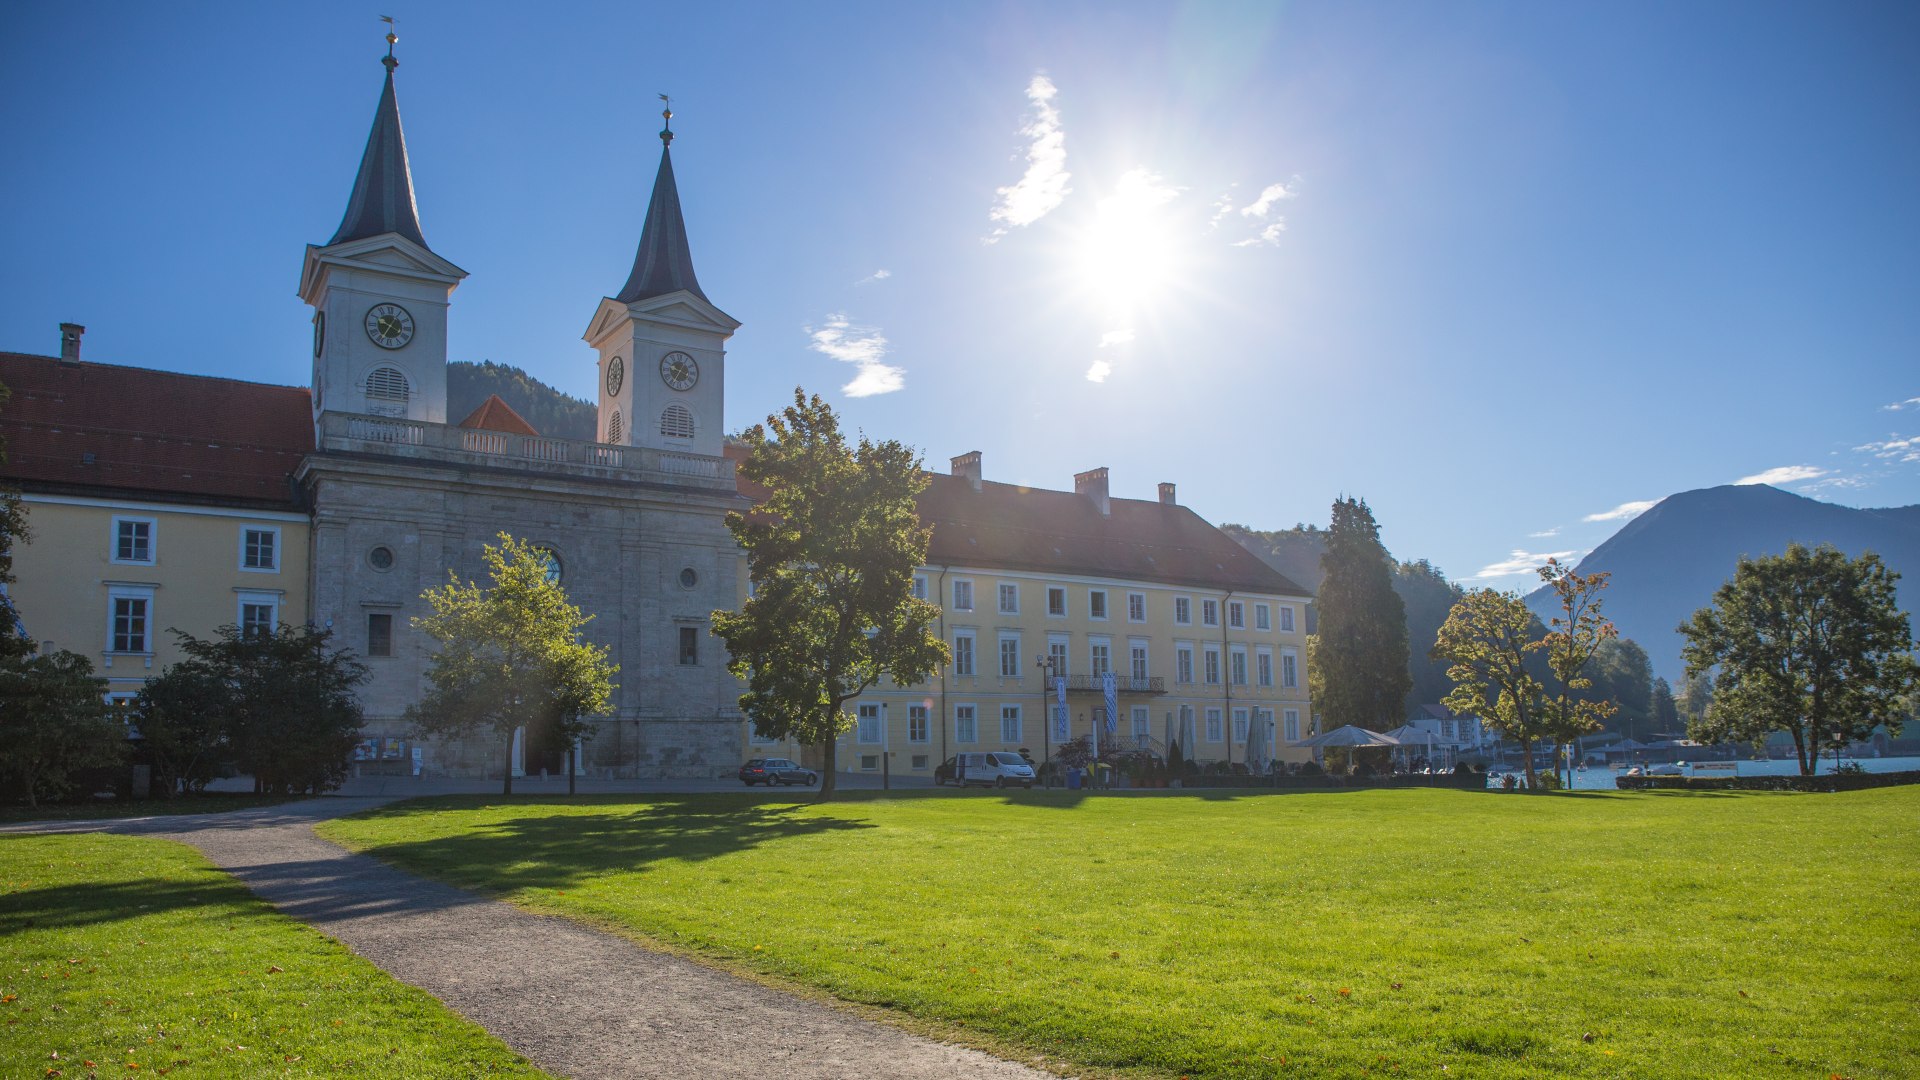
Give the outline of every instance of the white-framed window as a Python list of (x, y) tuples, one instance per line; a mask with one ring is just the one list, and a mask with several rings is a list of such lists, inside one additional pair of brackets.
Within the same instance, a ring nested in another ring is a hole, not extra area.
[(236, 624), (242, 632), (243, 637), (250, 637), (259, 634), (272, 635), (278, 625), (279, 596), (271, 593), (242, 592), (238, 595)]
[(924, 754), (920, 754), (911, 756), (911, 769), (918, 771), (923, 771), (927, 769), (929, 765), (929, 756)]
[(860, 771), (878, 771), (880, 767), (880, 755), (876, 754), (864, 754), (859, 757)]
[(955, 742), (959, 744), (974, 744), (978, 742), (977, 707), (972, 704), (961, 704), (954, 707), (954, 724)]
[(275, 526), (241, 526), (239, 538), (239, 567), (242, 571), (277, 573), (279, 569), (280, 529)]
[(1273, 687), (1273, 658), (1271, 652), (1267, 650), (1257, 650), (1256, 655), (1256, 675), (1257, 685), (1263, 687)]
[(1244, 648), (1236, 646), (1232, 648), (1229, 658), (1229, 666), (1230, 677), (1233, 685), (1242, 686), (1247, 685), (1247, 654)]
[(1281, 684), (1283, 688), (1298, 688), (1298, 661), (1297, 654), (1291, 650), (1282, 652), (1281, 663)]
[(953, 582), (952, 597), (952, 606), (954, 610), (963, 611), (973, 611), (973, 582), (965, 579), (957, 579)]
[(1067, 608), (1067, 591), (1065, 587), (1057, 586), (1048, 586), (1047, 591), (1047, 614), (1051, 617), (1066, 617), (1068, 613)]
[(1127, 597), (1127, 605), (1128, 621), (1143, 624), (1146, 620), (1146, 594), (1139, 592), (1128, 592)]
[(1019, 704), (1006, 704), (1001, 707), (1001, 742), (1010, 745), (1018, 745), (1022, 740), (1022, 710)]
[(660, 435), (664, 437), (690, 440), (694, 438), (696, 433), (694, 417), (690, 410), (682, 405), (675, 403), (667, 406), (663, 411), (660, 418)]
[(1282, 714), (1285, 737), (1289, 742), (1297, 742), (1300, 738), (1300, 715), (1297, 709), (1285, 709)]
[(1048, 640), (1048, 653), (1052, 663), (1052, 675), (1056, 677), (1067, 677), (1070, 673), (1070, 642), (1066, 635), (1050, 634)]
[(1150, 738), (1150, 724), (1149, 711), (1146, 706), (1133, 706), (1130, 711), (1130, 732), (1137, 745), (1145, 745)]
[(1149, 678), (1149, 664), (1148, 641), (1135, 639), (1129, 642), (1129, 673), (1132, 679), (1143, 682)]
[(1228, 624), (1230, 628), (1239, 629), (1245, 629), (1245, 613), (1243, 601), (1229, 601), (1227, 605)]
[(913, 743), (926, 743), (930, 741), (929, 707), (924, 704), (915, 704), (908, 707), (908, 742)]
[(1247, 739), (1249, 732), (1249, 713), (1247, 708), (1237, 707), (1233, 709), (1232, 719), (1233, 741), (1237, 743), (1244, 743)]
[(1222, 709), (1215, 707), (1210, 707), (1205, 710), (1205, 741), (1215, 743), (1222, 742), (1224, 738)]
[(1254, 607), (1255, 623), (1255, 630), (1266, 631), (1271, 630), (1271, 609), (1269, 605), (1264, 603), (1256, 603)]
[(1090, 657), (1089, 674), (1096, 679), (1101, 679), (1111, 668), (1111, 645), (1108, 639), (1094, 639), (1089, 641)]
[(156, 562), (156, 542), (157, 524), (154, 518), (115, 515), (113, 519), (113, 532), (111, 552), (111, 561), (115, 563), (150, 565)]
[(1105, 590), (1089, 590), (1089, 617), (1098, 620), (1104, 620), (1108, 618), (1107, 594)]
[(1017, 583), (1005, 582), (1000, 582), (997, 587), (998, 601), (998, 611), (1002, 614), (1018, 614), (1020, 609), (1019, 600), (1019, 587)]
[(114, 586), (109, 589), (107, 640), (107, 651), (112, 653), (135, 654), (146, 654), (153, 652), (151, 632), (154, 591), (151, 587), (127, 586)]
[(928, 588), (928, 576), (923, 574), (917, 574), (913, 576), (912, 595), (915, 599), (927, 600), (929, 595)]
[(1209, 599), (1202, 599), (1202, 625), (1211, 626), (1219, 626), (1219, 604), (1217, 600)]
[(1190, 645), (1176, 645), (1176, 682), (1182, 684), (1191, 684), (1194, 680), (1193, 649)]
[(1018, 634), (1004, 633), (999, 636), (999, 674), (1005, 678), (1019, 678), (1021, 674), (1020, 659), (1020, 640)]
[(1213, 646), (1207, 646), (1204, 653), (1204, 670), (1205, 682), (1210, 685), (1219, 685), (1221, 676), (1221, 657), (1219, 649)]
[(876, 703), (862, 703), (857, 708), (856, 742), (866, 744), (876, 744), (882, 742), (883, 732), (881, 706)]
[(954, 635), (952, 660), (955, 676), (972, 676), (976, 674), (974, 649), (975, 635), (970, 631), (959, 631)]
[(1294, 608), (1290, 605), (1282, 605), (1279, 609), (1279, 628), (1281, 632), (1295, 632), (1295, 621)]
[(1191, 598), (1183, 596), (1174, 597), (1174, 620), (1177, 625), (1192, 625)]

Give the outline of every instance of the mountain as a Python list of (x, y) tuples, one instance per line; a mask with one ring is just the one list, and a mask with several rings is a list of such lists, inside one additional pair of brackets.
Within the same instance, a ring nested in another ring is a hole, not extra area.
[(597, 407), (592, 403), (561, 393), (516, 367), (485, 361), (479, 364), (455, 361), (447, 365), (448, 389), (448, 411), (450, 422), (458, 423), (485, 402), (489, 395), (497, 394), (543, 436), (584, 441), (595, 440), (597, 432)]
[[(1903, 576), (1900, 588), (1903, 606), (1911, 612), (1920, 603), (1920, 505), (1883, 509), (1858, 509), (1818, 501), (1761, 484), (1698, 489), (1670, 496), (1630, 522), (1580, 561), (1580, 573), (1611, 572), (1603, 610), (1624, 635), (1646, 647), (1656, 673), (1679, 685), (1684, 675), (1678, 626), (1699, 608), (1708, 605), (1719, 586), (1731, 578), (1742, 556), (1778, 555), (1793, 541), (1812, 547), (1827, 542), (1854, 556), (1870, 550)], [(1544, 620), (1554, 614), (1553, 593), (1543, 586), (1526, 597), (1530, 608)]]

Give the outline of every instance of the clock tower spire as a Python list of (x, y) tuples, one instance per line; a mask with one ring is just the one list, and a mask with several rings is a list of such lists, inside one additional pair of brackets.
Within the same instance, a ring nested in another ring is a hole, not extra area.
[(618, 293), (600, 302), (584, 338), (599, 354), (599, 440), (606, 442), (717, 456), (722, 452), (725, 342), (741, 324), (709, 301), (696, 278), (671, 159), (671, 101), (662, 93), (664, 129), (660, 132), (663, 147), (632, 270)]
[(317, 436), (323, 432), (323, 413), (363, 414), (446, 423), (446, 323), (450, 294), (467, 273), (429, 249), (421, 229), (395, 90), (397, 34), (388, 28), (385, 78), (374, 119), (340, 225), (326, 245), (307, 247), (299, 294), (314, 310), (313, 402)]

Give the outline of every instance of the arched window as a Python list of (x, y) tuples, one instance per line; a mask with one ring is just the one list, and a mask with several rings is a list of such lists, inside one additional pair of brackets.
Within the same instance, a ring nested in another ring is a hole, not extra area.
[(395, 368), (382, 366), (370, 373), (366, 379), (365, 390), (369, 414), (388, 416), (402, 416), (406, 414), (410, 394), (408, 382), (404, 374)]
[(671, 404), (662, 412), (660, 423), (660, 434), (666, 437), (675, 438), (692, 439), (695, 433), (693, 416), (685, 406), (678, 404)]
[(623, 432), (623, 424), (622, 413), (616, 409), (609, 418), (607, 431), (606, 442), (612, 444), (620, 443)]

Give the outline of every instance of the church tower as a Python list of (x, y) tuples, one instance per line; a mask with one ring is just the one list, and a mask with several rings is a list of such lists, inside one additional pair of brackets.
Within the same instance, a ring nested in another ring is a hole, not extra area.
[(447, 314), (450, 295), (467, 273), (429, 249), (420, 227), (395, 92), (392, 47), (398, 38), (389, 32), (384, 86), (343, 220), (328, 244), (306, 248), (299, 295), (313, 308), (313, 404), (317, 435), (323, 413), (366, 414), (435, 423), (446, 423)]
[(670, 156), (670, 111), (664, 111), (663, 149), (633, 268), (620, 292), (601, 301), (583, 338), (599, 355), (597, 439), (604, 442), (713, 456), (722, 455), (725, 342), (741, 324), (707, 300), (695, 276)]

